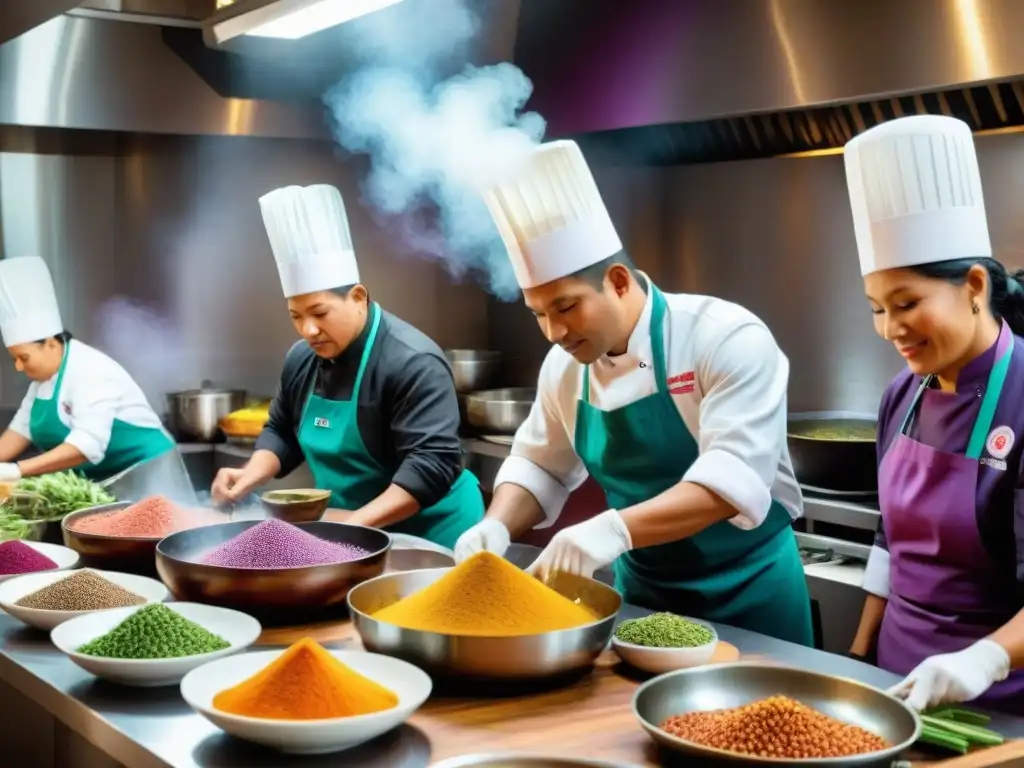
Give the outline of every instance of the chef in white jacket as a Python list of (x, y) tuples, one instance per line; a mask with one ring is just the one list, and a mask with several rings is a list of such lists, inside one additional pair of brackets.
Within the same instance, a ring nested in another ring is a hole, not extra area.
[(662, 293), (645, 275), (635, 270), (618, 237), (587, 164), (575, 142), (561, 140), (538, 147), (518, 174), (487, 191), (486, 201), (507, 248), (526, 302), (553, 347), (542, 364), (536, 401), (496, 479), (494, 497), (484, 521), (466, 532), (456, 544), (457, 560), (484, 549), (503, 554), (511, 540), (532, 528), (552, 526), (571, 492), (590, 474), (602, 486), (611, 509), (557, 533), (530, 570), (542, 576), (555, 569), (588, 575), (613, 562), (617, 587), (628, 602), (738, 626), (805, 645), (813, 644), (808, 591), (791, 524), (802, 512), (802, 499), (786, 449), (788, 362), (762, 321), (740, 306), (712, 297)]
[[(94, 480), (103, 480), (135, 464), (156, 457), (176, 447), (138, 385), (121, 366), (105, 354), (75, 339), (65, 330), (49, 270), (42, 258), (30, 256), (0, 259), (0, 334), (17, 370), (32, 380), (29, 389), (12, 421), (0, 437), (0, 481), (15, 482), (22, 477), (73, 469)], [(33, 444), (42, 454), (13, 464), (12, 461)]]

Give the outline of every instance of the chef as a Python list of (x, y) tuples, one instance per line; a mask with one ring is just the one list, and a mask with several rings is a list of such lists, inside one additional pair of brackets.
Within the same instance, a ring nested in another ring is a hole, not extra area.
[(484, 505), (477, 478), (462, 468), (458, 402), (452, 372), (440, 348), (420, 331), (382, 309), (362, 286), (342, 196), (332, 185), (280, 188), (260, 198), (260, 206), (292, 322), (302, 339), (286, 355), (278, 392), (252, 458), (244, 468), (221, 469), (211, 491), (217, 502), (235, 502), (272, 478), (285, 476), (306, 461), (319, 488), (331, 491), (331, 506), (353, 512), (347, 522), (418, 536), (451, 548), (459, 536), (483, 517)]
[(1014, 671), (1024, 663), (1024, 472), (1021, 449), (1024, 432), (1024, 291), (1020, 273), (1010, 274), (992, 256), (978, 164), (970, 128), (958, 119), (941, 116), (917, 116), (889, 121), (856, 137), (846, 145), (845, 164), (864, 288), (878, 334), (893, 344), (908, 364), (883, 393), (878, 422), (879, 483), (881, 523), (863, 580), (868, 596), (851, 653), (865, 657), (875, 649), (879, 667), (907, 677), (895, 689), (916, 708), (975, 699), (987, 706), (1024, 716), (1024, 673)]
[[(28, 476), (73, 469), (93, 480), (104, 480), (132, 466), (175, 449), (175, 444), (136, 382), (119, 364), (103, 353), (74, 338), (64, 328), (51, 276), (46, 263), (37, 256), (0, 259), (0, 333), (17, 370), (31, 379), (29, 389), (7, 429), (0, 438), (0, 481), (13, 482)], [(41, 451), (40, 455), (12, 463), (31, 446)]]
[(788, 362), (763, 323), (738, 305), (705, 296), (663, 293), (644, 275), (635, 270), (623, 247), (580, 149), (568, 140), (537, 147), (518, 175), (490, 189), (485, 198), (506, 246), (526, 302), (552, 346), (541, 367), (536, 401), (495, 481), (496, 490), (485, 520), (461, 537), (455, 552), (459, 560), (482, 549), (503, 553), (511, 540), (532, 528), (551, 526), (569, 495), (590, 473), (603, 489), (611, 509), (557, 533), (530, 570), (541, 577), (558, 570), (587, 575), (613, 562), (617, 586), (628, 602), (738, 626), (811, 646), (810, 598), (790, 521), (802, 513), (802, 500), (786, 449)]

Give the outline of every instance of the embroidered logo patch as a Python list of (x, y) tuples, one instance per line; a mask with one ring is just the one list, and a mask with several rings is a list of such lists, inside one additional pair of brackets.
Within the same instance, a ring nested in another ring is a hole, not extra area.
[(321, 428), (330, 428), (330, 422), (328, 419), (321, 417), (314, 417), (314, 426)]
[(669, 377), (666, 382), (669, 392), (674, 395), (694, 393), (695, 389), (695, 372), (689, 371)]
[(990, 434), (986, 442), (986, 447), (989, 454), (995, 458), (1000, 459), (1006, 458), (1012, 449), (1015, 442), (1015, 437), (1011, 428), (1006, 426), (1002, 426), (993, 430)]

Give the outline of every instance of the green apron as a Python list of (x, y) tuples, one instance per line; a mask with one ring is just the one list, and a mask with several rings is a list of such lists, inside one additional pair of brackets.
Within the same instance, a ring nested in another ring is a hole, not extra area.
[[(684, 540), (630, 551), (614, 562), (616, 586), (628, 603), (740, 627), (806, 646), (814, 646), (808, 588), (788, 512), (774, 500), (764, 523), (752, 530), (743, 530), (723, 520)], [(603, 411), (590, 404), (590, 368), (585, 368), (575, 430), (575, 450), (592, 477), (601, 485), (610, 508), (622, 509), (648, 500), (676, 485), (699, 456), (699, 446), (690, 433), (668, 391), (663, 324), (666, 311), (665, 298), (651, 282), (653, 304), (650, 328), (657, 392), (617, 410)]]
[[(94, 481), (102, 481), (140, 462), (155, 458), (175, 448), (175, 441), (161, 428), (135, 425), (115, 418), (112, 424), (110, 439), (103, 459), (98, 464), (88, 463), (76, 467), (75, 471)], [(37, 397), (32, 404), (30, 419), (30, 435), (32, 443), (42, 452), (51, 450), (64, 443), (72, 430), (61, 421), (59, 414), (59, 399), (71, 341), (65, 343), (64, 353), (51, 398), (45, 399)]]
[[(388, 471), (367, 451), (359, 430), (357, 415), (359, 393), (364, 373), (376, 339), (382, 312), (376, 303), (371, 303), (371, 330), (364, 349), (350, 399), (345, 401), (321, 398), (315, 394), (315, 377), (303, 409), (298, 434), (298, 441), (318, 487), (331, 490), (331, 506), (346, 510), (358, 510), (385, 491), (392, 482), (393, 473)], [(478, 480), (471, 472), (464, 470), (440, 502), (386, 528), (388, 531), (420, 537), (452, 549), (458, 538), (483, 518), (484, 506)]]

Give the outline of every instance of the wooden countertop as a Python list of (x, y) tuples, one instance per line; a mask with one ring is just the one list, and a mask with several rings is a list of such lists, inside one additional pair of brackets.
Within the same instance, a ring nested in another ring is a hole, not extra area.
[[(558, 689), (501, 698), (434, 696), (411, 718), (401, 739), (417, 737), (429, 746), (431, 763), (463, 755), (500, 751), (537, 752), (552, 756), (579, 757), (617, 761), (653, 768), (664, 765), (664, 757), (636, 722), (631, 705), (633, 693), (643, 679), (637, 677), (609, 650), (599, 658), (592, 674)], [(351, 622), (344, 621), (289, 628), (267, 628), (257, 642), (261, 645), (285, 646), (307, 636), (323, 644), (361, 650), (362, 646)], [(1024, 765), (1024, 741), (1012, 741), (1001, 747), (950, 760), (913, 760), (911, 768), (985, 768), (996, 765)], [(722, 642), (715, 658), (720, 662), (740, 660), (778, 663), (765, 656), (742, 655), (736, 647)]]

